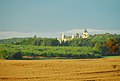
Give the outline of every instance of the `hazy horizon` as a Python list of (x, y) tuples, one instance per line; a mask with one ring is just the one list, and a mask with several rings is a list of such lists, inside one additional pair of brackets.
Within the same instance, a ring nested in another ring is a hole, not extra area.
[[(74, 34), (79, 33), (81, 36), (83, 31), (84, 32), (85, 29), (70, 29), (72, 30), (68, 30), (59, 32), (23, 32), (9, 31), (0, 31), (0, 39), (15, 38), (19, 38), (30, 37), (34, 37), (35, 34), (37, 37), (42, 37), (45, 38), (43, 37), (52, 38), (60, 38), (62, 33), (66, 33), (64, 34), (71, 36), (74, 32)], [(87, 29), (87, 30), (90, 35), (99, 34), (103, 34), (107, 33), (114, 34), (120, 34), (120, 30), (103, 30), (91, 29)]]
[(94, 33), (114, 33), (119, 34), (120, 32), (120, 0), (0, 0), (0, 39), (2, 38), (21, 37), (31, 36), (35, 34), (39, 35), (37, 36), (51, 37), (59, 36), (61, 32), (67, 32), (72, 30), (72, 32), (76, 30), (81, 32), (80, 28), (81, 29), (90, 29), (95, 30), (91, 32), (91, 30), (87, 32)]

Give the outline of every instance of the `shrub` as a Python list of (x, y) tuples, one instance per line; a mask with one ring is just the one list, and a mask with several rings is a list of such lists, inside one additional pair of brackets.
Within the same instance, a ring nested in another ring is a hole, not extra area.
[(0, 59), (22, 59), (22, 53), (20, 51), (16, 51), (11, 49), (1, 49), (0, 52)]
[(16, 51), (13, 55), (12, 53), (11, 59), (22, 59), (22, 54), (19, 50), (17, 53)]

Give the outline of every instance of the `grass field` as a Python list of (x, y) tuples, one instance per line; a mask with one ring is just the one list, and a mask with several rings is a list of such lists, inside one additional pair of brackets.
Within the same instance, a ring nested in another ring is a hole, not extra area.
[(102, 58), (120, 58), (120, 56), (105, 56)]
[(120, 81), (120, 58), (103, 58), (101, 59), (88, 59), (64, 60), (0, 60), (0, 81)]

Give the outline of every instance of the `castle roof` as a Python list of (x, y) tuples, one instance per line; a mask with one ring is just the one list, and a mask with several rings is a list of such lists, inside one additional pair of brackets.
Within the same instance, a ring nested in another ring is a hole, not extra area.
[(84, 32), (88, 33), (88, 32), (86, 28)]

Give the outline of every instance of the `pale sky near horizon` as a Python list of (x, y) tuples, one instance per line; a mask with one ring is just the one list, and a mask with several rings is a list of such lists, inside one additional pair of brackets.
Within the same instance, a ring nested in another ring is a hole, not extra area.
[(64, 31), (72, 29), (82, 29), (87, 28), (104, 30), (111, 30), (115, 29), (116, 30), (120, 29), (120, 0), (0, 0), (0, 31), (9, 31), (28, 32), (57, 32)]

